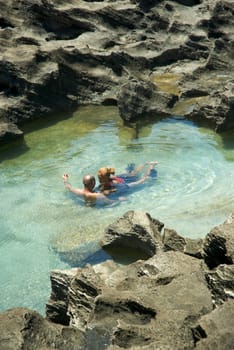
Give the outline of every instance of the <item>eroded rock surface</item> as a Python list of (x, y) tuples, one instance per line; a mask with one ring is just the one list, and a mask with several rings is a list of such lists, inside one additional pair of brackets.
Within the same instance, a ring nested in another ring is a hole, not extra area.
[(101, 243), (102, 248), (108, 251), (112, 251), (117, 250), (123, 254), (131, 254), (131, 250), (137, 250), (139, 255), (141, 254), (146, 257), (152, 257), (160, 247), (161, 243), (161, 236), (160, 234), (164, 224), (158, 221), (159, 220), (152, 219), (150, 215), (141, 211), (128, 211), (123, 217), (119, 218), (116, 222), (112, 224), (107, 227), (105, 235)]
[(47, 349), (70, 350), (85, 349), (85, 336), (80, 330), (52, 323), (43, 318), (41, 315), (34, 311), (24, 308), (17, 308), (0, 313), (0, 348), (3, 350), (19, 350), (26, 349), (30, 350), (37, 349)]
[[(73, 277), (69, 279), (66, 271), (55, 271), (51, 272), (52, 290), (51, 297), (47, 305), (47, 318), (54, 322), (63, 315), (69, 318), (69, 325), (86, 332), (88, 328), (106, 340), (106, 349), (139, 349), (143, 348), (148, 349), (158, 348), (169, 349), (192, 349), (198, 346), (202, 349), (203, 344), (221, 344), (223, 337), (229, 335), (231, 327), (229, 324), (225, 327), (234, 311), (232, 300), (234, 296), (233, 271), (233, 263), (223, 260), (214, 267), (210, 268), (207, 264), (216, 252), (216, 246), (211, 244), (207, 250), (207, 242), (214, 231), (219, 233), (219, 239), (225, 239), (227, 248), (231, 244), (234, 233), (232, 219), (233, 215), (223, 224), (214, 228), (204, 239), (192, 240), (180, 236), (176, 231), (164, 227), (163, 223), (155, 219), (151, 218), (149, 214), (138, 211), (130, 211), (107, 228), (102, 241), (102, 245), (116, 260), (122, 253), (118, 247), (123, 247), (126, 255), (135, 248), (141, 258), (141, 251), (148, 243), (149, 251), (155, 246), (154, 254), (144, 260), (135, 259), (133, 263), (126, 265), (120, 265), (110, 260), (94, 266), (88, 265), (82, 269), (73, 269)], [(229, 339), (224, 340), (223, 349), (228, 349), (232, 339), (231, 334)], [(63, 280), (63, 289), (67, 293), (59, 293), (58, 283)], [(230, 305), (225, 320), (225, 305), (228, 300)], [(214, 321), (217, 331), (213, 338), (212, 327)], [(218, 322), (219, 311), (222, 315), (222, 321)], [(60, 309), (60, 303), (64, 304)], [(66, 324), (68, 319), (64, 318)]]
[[(202, 240), (189, 240), (179, 235), (175, 230), (166, 228), (163, 223), (153, 218), (147, 213), (139, 211), (129, 211), (107, 228), (102, 240), (103, 247), (107, 248), (110, 244), (114, 260), (109, 260), (93, 266), (88, 264), (83, 268), (75, 268), (63, 271), (57, 270), (51, 272), (51, 295), (46, 306), (46, 318), (33, 311), (25, 309), (13, 309), (0, 313), (0, 348), (9, 349), (70, 349), (88, 350), (97, 349), (171, 349), (218, 348), (228, 350), (233, 342), (232, 322), (234, 313), (234, 261), (224, 259), (227, 253), (230, 257), (232, 253), (231, 247), (234, 233), (232, 214), (225, 223), (216, 227)], [(135, 261), (124, 265), (116, 262), (122, 253), (119, 247), (124, 247), (125, 254), (135, 249)], [(211, 244), (218, 236), (218, 242), (225, 242), (226, 251), (219, 252), (219, 259), (211, 266), (217, 250), (217, 244)], [(142, 260), (142, 252), (148, 244), (147, 256)], [(218, 233), (214, 238), (214, 232)]]
[[(82, 104), (118, 104), (121, 117), (127, 121), (137, 120), (148, 115), (157, 115), (161, 116), (179, 114), (202, 121), (207, 120), (219, 132), (234, 128), (233, 107), (233, 78), (232, 74), (234, 62), (233, 57), (234, 46), (233, 41), (234, 25), (233, 2), (229, 0), (177, 1), (139, 1), (135, 0), (117, 1), (74, 1), (24, 0), (0, 0), (0, 142), (6, 142), (23, 134), (18, 130), (27, 120), (39, 117), (48, 117), (53, 113), (70, 111)], [(183, 100), (188, 101), (188, 108), (184, 108)]]

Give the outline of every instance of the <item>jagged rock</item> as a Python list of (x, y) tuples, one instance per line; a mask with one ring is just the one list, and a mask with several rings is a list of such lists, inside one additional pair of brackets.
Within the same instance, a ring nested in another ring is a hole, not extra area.
[(212, 268), (216, 267), (221, 264), (233, 264), (234, 260), (234, 220), (229, 220), (214, 228), (209, 232), (205, 238), (203, 247), (204, 251), (204, 259), (208, 266)]
[[(0, 0), (0, 119), (1, 125), (0, 140), (4, 143), (22, 136), (20, 126), (33, 118), (71, 110), (82, 104), (93, 103), (111, 103), (118, 104), (121, 116), (128, 121), (148, 114), (173, 115), (173, 107), (178, 107), (180, 102), (191, 97), (197, 99), (184, 114), (186, 118), (208, 122), (219, 132), (234, 128), (233, 99), (233, 40), (233, 5), (231, 1), (218, 0), (136, 1), (73, 1), (71, 5), (64, 0), (58, 2), (43, 0), (30, 1)], [(144, 253), (144, 260), (139, 260), (139, 251), (135, 256), (136, 262), (122, 266), (110, 261), (91, 267), (69, 271), (55, 271), (51, 272), (52, 294), (47, 306), (47, 318), (54, 321), (49, 322), (33, 311), (22, 309), (10, 310), (0, 314), (0, 349), (41, 349), (51, 348), (67, 350), (100, 348), (167, 349), (215, 349), (230, 350), (233, 346), (233, 301), (228, 299), (233, 298), (233, 217), (211, 231), (203, 242), (183, 239), (173, 232), (165, 231), (164, 242), (160, 242), (163, 223), (144, 215), (134, 221), (130, 218), (123, 231), (114, 224), (114, 230), (121, 235), (107, 242), (110, 246), (125, 243), (129, 250), (138, 246)], [(178, 75), (179, 92), (174, 96), (151, 80), (154, 73)], [(201, 255), (201, 243), (205, 251)]]
[[(145, 261), (138, 261), (126, 266), (120, 266), (112, 262), (108, 261), (96, 266), (87, 266), (83, 269), (77, 269), (77, 273), (71, 281), (67, 288), (68, 292), (68, 304), (67, 313), (71, 319), (69, 324), (84, 331), (88, 329), (96, 330), (97, 334), (105, 335), (107, 343), (121, 348), (147, 345), (151, 347), (172, 347), (179, 350), (193, 345), (193, 335), (190, 328), (194, 321), (200, 316), (211, 311), (213, 307), (212, 303), (211, 294), (206, 284), (203, 267), (199, 259), (194, 258), (179, 252), (164, 252), (160, 251), (152, 258)], [(53, 294), (53, 299), (49, 302), (58, 304), (60, 294), (55, 290)]]
[(59, 323), (65, 325), (69, 325), (70, 321), (69, 315), (67, 314), (68, 302), (68, 289), (71, 282), (77, 272), (77, 269), (73, 269), (69, 270), (64, 270), (61, 275), (61, 272), (56, 270), (51, 272), (50, 276), (52, 291), (50, 299), (46, 305), (46, 314), (48, 319), (55, 323)]
[(233, 349), (234, 339), (234, 335), (233, 331), (234, 325), (234, 300), (230, 300), (223, 305), (219, 308), (206, 315), (204, 315), (198, 323), (197, 327), (193, 328), (193, 331), (196, 343), (196, 349), (200, 350), (209, 349), (216, 349), (229, 350)]
[(201, 239), (188, 239), (190, 238), (180, 236), (175, 230), (171, 229), (165, 228), (162, 236), (163, 248), (166, 251), (171, 250), (183, 252), (186, 254), (199, 258), (202, 258), (203, 246), (203, 240)]
[(192, 239), (186, 238), (186, 244), (184, 249), (184, 253), (200, 259), (203, 257), (203, 239)]
[[(152, 248), (152, 244), (156, 244), (155, 254), (145, 260), (137, 260), (127, 265), (122, 265), (109, 260), (93, 266), (88, 264), (83, 268), (61, 271), (51, 271), (51, 296), (46, 307), (46, 319), (30, 310), (19, 311), (16, 309), (0, 314), (1, 332), (0, 343), (7, 349), (19, 349), (24, 347), (28, 349), (41, 350), (45, 344), (49, 347), (53, 340), (55, 349), (77, 349), (74, 344), (79, 344), (79, 349), (142, 349), (150, 350), (154, 348), (171, 349), (216, 348), (223, 342), (222, 350), (229, 350), (233, 339), (230, 330), (232, 326), (233, 303), (230, 299), (234, 298), (233, 272), (234, 264), (227, 261), (210, 270), (204, 260), (208, 257), (213, 261), (212, 239), (225, 237), (225, 246), (230, 257), (231, 255), (233, 214), (221, 225), (214, 228), (205, 240), (206, 253), (199, 255), (202, 241), (190, 240), (179, 236), (174, 230), (165, 228), (163, 223), (150, 217), (147, 213), (130, 211), (113, 224), (114, 232), (120, 232), (116, 237), (117, 243), (123, 239), (126, 244), (129, 237), (129, 248), (134, 242), (145, 247), (149, 244), (149, 252)], [(164, 228), (165, 234), (160, 236)], [(131, 232), (134, 238), (131, 242)], [(10, 331), (13, 335), (9, 338)]]
[(163, 234), (162, 239), (164, 246), (165, 247), (163, 247), (165, 251), (169, 250), (173, 250), (183, 252), (186, 244), (186, 242), (185, 238), (179, 235), (175, 230), (171, 229), (165, 228)]
[[(75, 0), (70, 4), (62, 0), (58, 2), (41, 0), (35, 2), (10, 0), (6, 3), (1, 0), (0, 35), (0, 50), (1, 54), (0, 67), (0, 122), (13, 123), (18, 127), (31, 119), (63, 111), (70, 112), (82, 104), (118, 104), (121, 117), (127, 121), (153, 114), (174, 116), (172, 105), (176, 106), (182, 101), (191, 97), (206, 94), (207, 100), (197, 99), (195, 106), (186, 111), (185, 117), (195, 120), (208, 121), (217, 131), (221, 132), (234, 127), (233, 116), (233, 97), (227, 97), (225, 89), (232, 81), (231, 75), (226, 73), (233, 70), (233, 40), (232, 35), (234, 25), (232, 3), (222, 0), (210, 0), (146, 1), (126, 1), (120, 5), (119, 1), (100, 1), (92, 2), (92, 8), (87, 1), (82, 2)], [(164, 74), (180, 72), (179, 84), (182, 94), (174, 94), (151, 83), (152, 72)], [(9, 142), (15, 134), (10, 138), (3, 138), (4, 142)], [(225, 85), (221, 79), (214, 78), (224, 76)]]
[(156, 87), (153, 83), (145, 81), (141, 81), (133, 79), (121, 86), (118, 97), (118, 104), (120, 115), (124, 120), (128, 121), (132, 121), (138, 119), (142, 117), (150, 116), (158, 114), (163, 115), (169, 115), (168, 109), (172, 107), (175, 103), (177, 99), (177, 96), (158, 91)]
[(101, 242), (102, 248), (108, 252), (112, 256), (124, 255), (127, 251), (129, 255), (133, 254), (137, 258), (149, 257), (154, 255), (161, 245), (161, 231), (164, 225), (160, 222), (154, 219), (147, 213), (139, 211), (129, 211), (121, 218), (117, 219), (117, 221), (107, 227), (105, 234)]
[(214, 304), (217, 306), (223, 304), (223, 302), (229, 299), (234, 298), (234, 265), (220, 265), (213, 271), (209, 271), (206, 273), (206, 277), (208, 284), (208, 285), (211, 290), (213, 298)]
[(19, 350), (23, 349), (34, 350), (50, 349), (65, 350), (69, 350), (86, 349), (86, 343), (84, 335), (80, 330), (69, 327), (66, 327), (52, 323), (44, 319), (41, 315), (34, 311), (23, 308), (15, 308), (17, 309), (8, 310), (4, 312), (0, 313), (0, 348), (6, 350)]

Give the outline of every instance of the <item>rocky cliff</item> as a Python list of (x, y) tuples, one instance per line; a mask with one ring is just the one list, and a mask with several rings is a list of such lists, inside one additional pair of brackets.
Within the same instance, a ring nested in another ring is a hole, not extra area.
[(23, 136), (21, 126), (30, 119), (41, 117), (48, 118), (51, 114), (70, 111), (82, 104), (118, 104), (121, 118), (128, 121), (135, 120), (149, 115), (181, 115), (201, 121), (208, 120), (209, 124), (219, 132), (233, 128), (233, 75), (234, 53), (233, 35), (234, 31), (233, 2), (229, 0), (190, 0), (158, 1), (154, 0), (96, 1), (8, 0), (0, 2), (0, 142), (6, 142), (14, 138)]

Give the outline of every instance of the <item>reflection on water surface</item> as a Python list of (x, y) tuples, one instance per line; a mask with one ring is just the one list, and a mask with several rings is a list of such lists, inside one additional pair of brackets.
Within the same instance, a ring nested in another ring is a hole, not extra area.
[[(139, 209), (149, 212), (151, 216), (164, 222), (166, 227), (176, 229), (178, 233), (192, 238), (203, 237), (215, 225), (223, 222), (234, 207), (234, 149), (233, 134), (229, 134), (224, 138), (208, 129), (202, 128), (180, 118), (155, 121), (143, 126), (124, 126), (115, 107), (86, 107), (81, 109), (70, 118), (64, 120), (60, 119), (41, 128), (39, 120), (37, 130), (33, 131), (28, 124), (25, 140), (3, 148), (0, 152), (1, 188), (0, 232), (1, 248), (1, 293), (0, 310), (17, 306), (26, 306), (44, 313), (44, 307), (50, 293), (49, 270), (69, 268), (73, 258), (81, 264), (91, 256), (96, 259), (95, 250), (106, 226), (127, 211)], [(100, 166), (111, 165), (117, 169), (117, 173), (123, 173), (129, 163), (139, 164), (152, 160), (159, 160), (157, 180), (153, 179), (133, 193), (127, 195), (127, 200), (117, 206), (101, 208), (87, 208), (76, 198), (64, 189), (62, 175), (65, 171), (69, 173), (72, 186), (81, 187), (82, 176), (86, 173), (96, 173)]]

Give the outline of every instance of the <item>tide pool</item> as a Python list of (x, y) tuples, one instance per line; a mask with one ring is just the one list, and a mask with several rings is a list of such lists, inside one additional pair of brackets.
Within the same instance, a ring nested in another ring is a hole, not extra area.
[[(55, 118), (45, 125), (45, 121), (35, 121), (32, 130), (29, 124), (26, 128), (25, 141), (2, 147), (0, 151), (0, 183), (1, 191), (0, 214), (0, 263), (1, 267), (0, 310), (21, 306), (28, 307), (44, 314), (46, 303), (50, 295), (50, 287), (49, 274), (52, 269), (70, 269), (70, 261), (63, 257), (75, 247), (80, 247), (78, 261), (82, 264), (85, 258), (102, 237), (105, 227), (129, 210), (144, 210), (153, 217), (162, 221), (167, 228), (174, 228), (179, 234), (192, 238), (204, 237), (216, 225), (221, 224), (234, 209), (234, 134), (230, 133), (223, 137), (210, 130), (179, 118), (149, 121), (146, 125), (124, 126), (116, 107), (83, 107), (68, 118)], [(67, 171), (72, 187), (82, 187), (82, 178), (84, 174), (91, 173), (95, 175), (101, 166), (115, 166), (117, 174), (124, 172), (129, 163), (141, 164), (145, 162), (155, 160), (161, 163), (156, 166), (158, 174), (156, 179), (149, 179), (146, 183), (130, 193), (125, 194), (127, 200), (115, 206), (97, 207), (92, 208), (84, 206), (82, 202), (64, 188), (62, 174)]]

